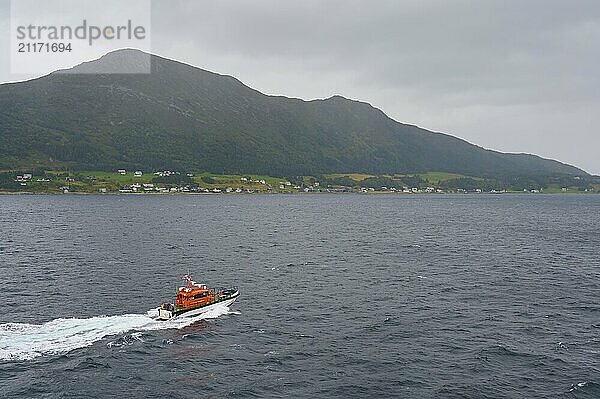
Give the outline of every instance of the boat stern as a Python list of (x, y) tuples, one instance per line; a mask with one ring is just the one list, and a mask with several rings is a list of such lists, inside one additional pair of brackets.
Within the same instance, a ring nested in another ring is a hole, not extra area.
[(160, 320), (165, 321), (171, 319), (173, 316), (174, 308), (172, 304), (164, 304), (160, 307), (149, 310), (147, 313), (149, 317), (155, 320)]
[(156, 319), (165, 321), (170, 319), (174, 316), (173, 315), (172, 311), (167, 310), (163, 309), (158, 309), (158, 315)]

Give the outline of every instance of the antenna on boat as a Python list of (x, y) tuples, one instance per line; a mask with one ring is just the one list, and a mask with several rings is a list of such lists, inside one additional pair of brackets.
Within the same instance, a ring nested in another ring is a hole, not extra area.
[(193, 284), (190, 272), (188, 268), (188, 273), (181, 278), (185, 281), (185, 285), (188, 289), (189, 288), (193, 286)]

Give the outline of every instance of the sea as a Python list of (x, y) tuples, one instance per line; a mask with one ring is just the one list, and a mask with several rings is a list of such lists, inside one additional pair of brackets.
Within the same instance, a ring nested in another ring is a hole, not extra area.
[[(0, 195), (0, 398), (389, 398), (600, 398), (600, 195), (557, 194), (439, 195), (280, 194), (272, 195)], [(189, 272), (198, 281), (213, 287), (238, 287), (241, 294), (236, 302), (194, 319), (159, 322), (147, 318), (146, 311), (173, 299), (182, 275)]]

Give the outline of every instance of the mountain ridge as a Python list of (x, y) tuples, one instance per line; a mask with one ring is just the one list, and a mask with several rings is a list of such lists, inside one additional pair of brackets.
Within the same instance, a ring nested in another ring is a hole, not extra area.
[[(530, 154), (502, 153), (475, 145), (457, 137), (398, 122), (367, 102), (352, 100), (336, 94), (326, 99), (305, 100), (291, 97), (266, 95), (229, 75), (222, 75), (181, 62), (131, 49), (123, 49), (108, 53), (96, 60), (90, 61), (31, 80), (0, 85), (0, 167), (41, 166), (62, 166), (84, 169), (112, 170), (117, 167), (149, 169), (171, 168), (220, 172), (247, 172), (283, 175), (339, 172), (410, 173), (432, 171), (453, 172), (487, 177), (514, 175), (588, 175), (576, 167)], [(143, 65), (145, 59), (150, 60), (151, 74), (112, 74), (119, 66)]]

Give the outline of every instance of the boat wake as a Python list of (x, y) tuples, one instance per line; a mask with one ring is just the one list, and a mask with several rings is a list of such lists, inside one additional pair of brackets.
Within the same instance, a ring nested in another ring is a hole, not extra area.
[(195, 317), (185, 318), (179, 318), (167, 321), (157, 321), (150, 319), (147, 315), (137, 314), (132, 314), (112, 316), (101, 316), (84, 319), (56, 319), (40, 325), (21, 323), (12, 323), (0, 324), (0, 361), (15, 361), (30, 360), (38, 357), (64, 354), (76, 349), (89, 346), (105, 337), (122, 334), (132, 331), (147, 331), (167, 329), (180, 329), (200, 320), (215, 318), (225, 314), (231, 313), (228, 307), (221, 306)]

